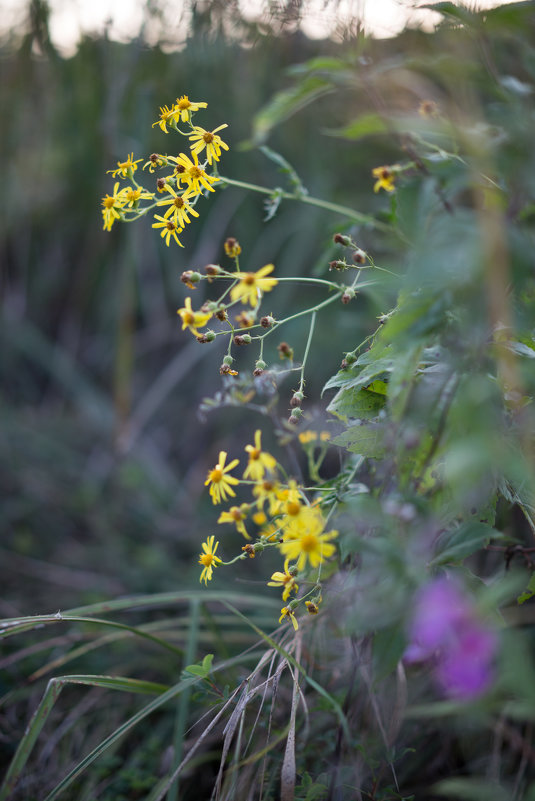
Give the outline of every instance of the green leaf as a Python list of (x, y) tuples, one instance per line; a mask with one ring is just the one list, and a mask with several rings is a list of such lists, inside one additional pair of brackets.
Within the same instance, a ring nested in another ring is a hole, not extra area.
[(477, 777), (471, 777), (469, 778), (459, 778), (447, 779), (439, 782), (432, 787), (433, 793), (443, 796), (448, 799), (462, 799), (465, 801), (510, 801), (511, 797), (511, 789), (507, 790), (495, 782), (491, 782)]
[(385, 678), (395, 669), (405, 650), (407, 642), (401, 626), (397, 623), (387, 627), (375, 633), (373, 641), (374, 679), (377, 683)]
[(445, 532), (440, 538), (437, 544), (436, 555), (432, 561), (432, 565), (437, 565), (461, 562), (478, 550), (484, 547), (493, 539), (503, 539), (503, 534), (485, 523), (471, 520), (462, 524), (455, 529)]
[(328, 129), (324, 131), (325, 134), (350, 140), (355, 141), (367, 136), (372, 135), (385, 133), (388, 129), (382, 117), (376, 113), (370, 112), (360, 116), (342, 128), (336, 129)]
[(359, 361), (349, 369), (339, 371), (336, 375), (329, 379), (323, 388), (322, 393), (331, 388), (342, 387), (348, 388), (351, 387), (358, 389), (362, 388), (370, 384), (372, 380), (379, 376), (389, 372), (393, 369), (394, 363), (393, 357), (383, 356), (376, 358), (363, 369), (359, 370)]
[(525, 591), (519, 596), (517, 600), (519, 604), (521, 604), (535, 596), (535, 573), (533, 573), (527, 586)]
[[(376, 417), (385, 404), (385, 396), (369, 390), (369, 388), (361, 389), (357, 389), (350, 387), (341, 389), (334, 397), (327, 407), (327, 411), (346, 423), (350, 419), (372, 419)], [(381, 382), (373, 382), (377, 384)]]
[(253, 123), (253, 140), (255, 144), (263, 143), (272, 129), (281, 122), (287, 119), (298, 111), (332, 90), (333, 86), (330, 81), (318, 76), (309, 76), (296, 85), (275, 94), (271, 100), (255, 117)]
[(332, 440), (332, 444), (344, 447), (350, 452), (358, 454), (366, 458), (376, 458), (380, 456), (384, 453), (383, 439), (384, 431), (382, 427), (373, 424), (353, 426)]

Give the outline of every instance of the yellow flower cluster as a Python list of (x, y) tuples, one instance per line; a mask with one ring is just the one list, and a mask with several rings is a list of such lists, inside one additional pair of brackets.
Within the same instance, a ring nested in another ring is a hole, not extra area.
[[(241, 484), (251, 487), (253, 498), (251, 502), (233, 506), (219, 515), (218, 523), (231, 523), (248, 541), (252, 539), (244, 524), (248, 517), (259, 529), (256, 540), (244, 546), (243, 553), (230, 562), (254, 556), (272, 547), (276, 548), (284, 558), (283, 570), (272, 573), (268, 586), (282, 588), (282, 601), (287, 602), (291, 594), (298, 592), (299, 583), (306, 582), (307, 570), (319, 568), (323, 561), (334, 555), (336, 548), (332, 541), (339, 535), (337, 531), (325, 531), (326, 521), (317, 503), (309, 503), (303, 491), (294, 480), (282, 484), (276, 459), (262, 448), (261, 431), (256, 430), (253, 443), (244, 446), (248, 458), (241, 480), (231, 474), (239, 464), (239, 459), (233, 459), (227, 463), (227, 453), (221, 450), (216, 466), (209, 471), (205, 483), (215, 505), (236, 496), (235, 487)], [(280, 621), (289, 620), (297, 628), (295, 609), (303, 601), (309, 614), (316, 614), (321, 600), (318, 583), (314, 581), (310, 592), (289, 602), (281, 611)], [(212, 535), (202, 546), (204, 551), (199, 557), (199, 562), (203, 567), (200, 580), (206, 582), (212, 578), (213, 568), (223, 563), (215, 554), (218, 546)]]
[[(158, 125), (163, 132), (168, 134), (168, 127), (190, 139), (190, 155), (183, 153), (173, 156), (153, 153), (143, 167), (153, 174), (156, 170), (173, 168), (171, 173), (157, 179), (156, 191), (161, 194), (166, 194), (165, 198), (144, 207), (139, 206), (142, 200), (154, 200), (155, 194), (142, 187), (133, 176), (141, 159), (135, 160), (132, 152), (124, 162), (118, 162), (117, 169), (109, 171), (114, 177), (129, 178), (135, 186), (119, 188), (119, 181), (115, 184), (112, 196), (107, 195), (102, 199), (104, 228), (109, 231), (116, 220), (131, 221), (145, 214), (151, 209), (160, 207), (164, 215), (155, 212), (152, 227), (159, 230), (168, 247), (172, 238), (182, 248), (179, 236), (191, 221), (191, 217), (200, 216), (194, 207), (200, 195), (215, 191), (213, 185), (219, 178), (206, 172), (206, 165), (211, 166), (220, 159), (221, 151), (230, 149), (217, 133), (228, 126), (223, 124), (210, 131), (192, 123), (193, 116), (199, 109), (207, 107), (207, 103), (190, 101), (187, 95), (181, 95), (171, 107), (160, 107), (160, 117), (153, 125)], [(189, 128), (186, 132), (179, 130), (178, 123), (186, 124)], [(199, 163), (199, 157), (205, 151), (205, 161)]]

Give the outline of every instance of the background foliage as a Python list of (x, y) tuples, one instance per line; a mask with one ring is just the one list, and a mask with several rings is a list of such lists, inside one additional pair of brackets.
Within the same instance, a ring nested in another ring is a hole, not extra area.
[[(225, 701), (263, 658), (240, 653), (258, 642), (258, 632), (215, 599), (239, 606), (263, 632), (272, 631), (277, 607), (252, 561), (236, 577), (221, 576), (217, 595), (198, 593), (198, 545), (216, 522), (202, 483), (220, 448), (237, 454), (261, 419), (256, 409), (221, 403), (199, 420), (197, 406), (220, 391), (220, 349), (192, 342), (180, 332), (175, 312), (184, 299), (181, 271), (221, 260), (224, 237), (237, 236), (251, 270), (274, 261), (278, 275), (324, 275), (329, 261), (340, 256), (331, 234), (346, 228), (386, 272), (374, 289), (320, 316), (306, 388), (308, 423), (330, 425), (339, 446), (331, 448), (321, 475), (334, 480), (353, 453), (366, 458), (358, 479), (372, 491), (347, 497), (340, 517), (342, 570), (331, 579), (331, 606), (307, 640), (306, 670), (329, 694), (314, 696), (311, 719), (298, 723), (298, 798), (534, 798), (532, 603), (516, 604), (516, 596), (530, 585), (533, 526), (533, 221), (535, 206), (533, 118), (535, 4), (519, 2), (479, 16), (441, 2), (443, 22), (435, 33), (409, 31), (385, 43), (349, 34), (343, 43), (308, 41), (285, 16), (274, 16), (271, 28), (244, 22), (233, 4), (192, 5), (192, 23), (183, 48), (176, 52), (140, 40), (126, 44), (85, 37), (73, 57), (61, 58), (48, 40), (46, 4), (32, 2), (27, 33), (7, 35), (1, 47), (5, 213), (0, 224), (3, 274), (0, 459), (3, 582), (2, 615), (7, 618), (69, 610), (72, 620), (8, 640), (2, 663), (2, 734), (6, 767), (51, 677), (80, 671), (76, 686), (67, 685), (52, 711), (13, 798), (44, 797), (81, 758), (142, 707), (131, 683), (107, 692), (105, 676), (131, 676), (145, 683), (139, 692), (187, 700), (155, 708), (149, 732), (133, 727), (68, 789), (76, 798), (150, 798), (196, 740), (202, 744), (181, 781), (181, 798), (211, 797), (224, 737), (216, 732), (205, 740), (189, 725)], [(185, 251), (163, 247), (147, 221), (102, 232), (97, 201), (110, 188), (104, 173), (128, 152), (146, 154), (161, 148), (161, 133), (150, 127), (159, 106), (182, 93), (207, 101), (214, 120), (230, 123), (224, 174), (270, 187), (287, 186), (287, 177), (255, 146), (265, 144), (284, 155), (312, 195), (376, 216), (389, 231), (352, 225), (337, 215), (288, 200), (267, 223), (262, 197), (230, 187), (217, 193), (184, 238)], [(497, 687), (490, 697), (471, 707), (434, 700), (426, 673), (406, 685), (397, 665), (405, 647), (404, 616), (416, 587), (440, 565), (455, 565), (485, 609), (506, 622)], [(237, 746), (222, 797), (247, 798), (259, 760), (243, 763)], [(372, 167), (397, 163), (408, 164), (393, 197), (373, 193)], [(270, 719), (282, 744), (294, 702), (288, 668)], [(215, 687), (187, 675), (178, 683), (182, 669), (212, 651), (216, 656)], [(151, 633), (161, 641), (132, 646), (133, 631), (103, 629), (92, 621), (110, 613), (125, 626)], [(269, 753), (265, 797), (278, 798), (282, 747)], [(294, 440), (271, 439), (279, 457), (305, 471), (305, 459)], [(337, 372), (342, 356), (358, 346), (397, 303), (398, 309), (358, 353), (357, 366)], [(256, 731), (253, 750), (261, 750), (268, 716), (240, 724), (238, 747)], [(287, 384), (273, 413), (275, 432), (281, 432), (292, 387)], [(301, 305), (300, 288), (283, 294), (278, 317)], [(103, 606), (103, 599), (146, 593), (144, 603)], [(424, 99), (437, 102), (441, 116), (419, 117), (418, 106)], [(284, 337), (303, 349), (306, 328), (297, 323)], [(365, 389), (376, 379), (387, 382), (387, 396)], [(275, 658), (288, 641), (262, 643)]]

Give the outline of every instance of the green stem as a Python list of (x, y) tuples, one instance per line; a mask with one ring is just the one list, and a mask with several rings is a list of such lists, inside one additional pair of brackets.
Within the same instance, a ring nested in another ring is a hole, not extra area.
[[(283, 191), (276, 189), (277, 196), (290, 200), (295, 200), (327, 210), (344, 216), (363, 224), (367, 224), (385, 232), (394, 232), (395, 230), (390, 226), (380, 222), (370, 215), (366, 215), (347, 207), (317, 198)], [(273, 195), (275, 190), (257, 185), (220, 176), (221, 181), (226, 184), (268, 195)]]
[(305, 351), (302, 362), (301, 369), (301, 373), (299, 387), (299, 391), (302, 391), (304, 386), (304, 372), (307, 360), (314, 331), (317, 313), (316, 309), (314, 312), (312, 312), (309, 332), (306, 346)]

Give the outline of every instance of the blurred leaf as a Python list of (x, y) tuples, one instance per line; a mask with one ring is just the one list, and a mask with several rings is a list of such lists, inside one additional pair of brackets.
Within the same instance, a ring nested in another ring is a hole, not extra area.
[(327, 129), (323, 132), (328, 135), (356, 141), (366, 136), (384, 133), (389, 129), (381, 116), (373, 112), (369, 112), (360, 116), (347, 125), (342, 128), (336, 129)]
[(527, 586), (525, 591), (518, 597), (518, 603), (521, 604), (535, 596), (535, 573), (533, 573)]
[(487, 524), (471, 520), (462, 524), (454, 530), (445, 532), (438, 540), (436, 548), (436, 554), (431, 562), (432, 566), (461, 562), (478, 550), (488, 545), (490, 541), (503, 539), (504, 535)]
[(374, 634), (373, 643), (374, 677), (375, 682), (379, 682), (385, 678), (394, 670), (401, 659), (406, 648), (407, 643), (402, 627), (398, 623), (384, 628)]
[[(353, 387), (340, 389), (334, 397), (327, 407), (327, 411), (346, 423), (350, 419), (372, 419), (376, 417), (385, 404), (385, 399), (384, 395), (369, 390), (369, 388), (357, 389)], [(381, 382), (373, 382), (377, 384)]]
[(490, 782), (484, 779), (475, 777), (459, 778), (447, 779), (437, 783), (433, 786), (432, 791), (449, 799), (458, 798), (467, 801), (511, 801), (511, 790), (506, 790), (495, 782)]
[(299, 83), (274, 95), (270, 102), (256, 115), (253, 121), (253, 141), (257, 144), (263, 143), (272, 129), (285, 120), (312, 102), (333, 90), (332, 82), (317, 76), (309, 76)]
[(331, 440), (332, 444), (347, 448), (348, 451), (359, 454), (366, 458), (376, 458), (384, 453), (384, 447), (383, 443), (384, 431), (382, 427), (372, 424), (365, 424), (361, 425), (353, 426), (346, 431)]

